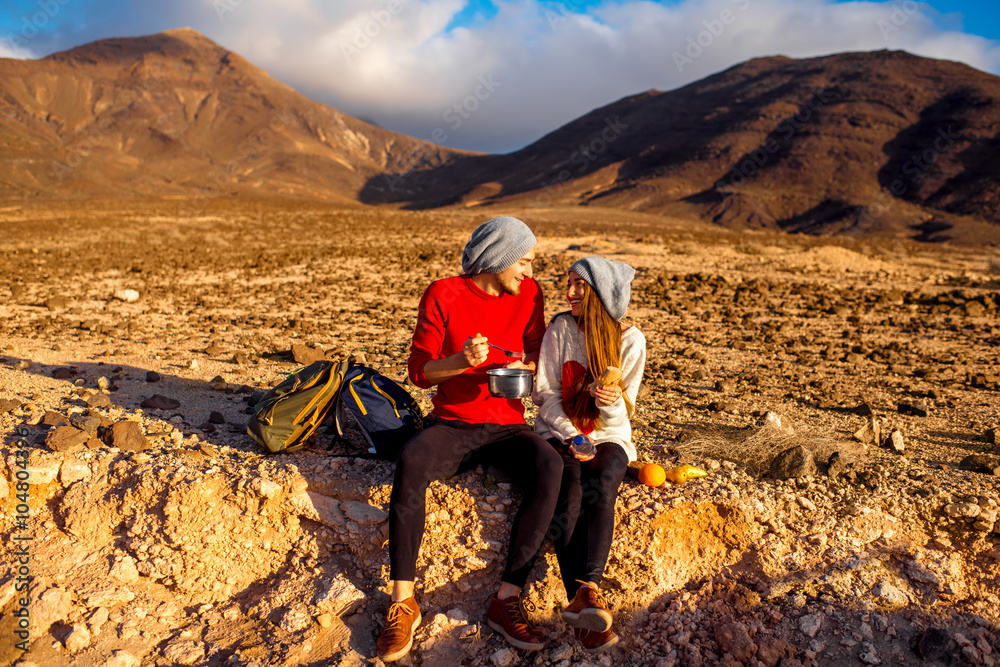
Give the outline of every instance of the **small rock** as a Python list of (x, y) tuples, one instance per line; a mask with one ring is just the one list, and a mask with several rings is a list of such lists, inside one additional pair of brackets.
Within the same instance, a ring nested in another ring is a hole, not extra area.
[(84, 432), (90, 434), (94, 433), (102, 425), (102, 421), (99, 416), (87, 413), (78, 413), (70, 416), (70, 424)]
[(881, 423), (877, 418), (871, 417), (859, 430), (854, 433), (852, 437), (863, 444), (870, 446), (878, 445), (881, 441)]
[(290, 349), (290, 354), (295, 362), (303, 365), (307, 365), (325, 359), (325, 355), (324, 350), (302, 344), (293, 344)]
[(945, 513), (950, 517), (955, 518), (975, 518), (980, 514), (981, 510), (979, 504), (964, 502), (947, 504), (944, 508)]
[(328, 628), (332, 625), (333, 621), (333, 615), (328, 613), (322, 613), (316, 617), (317, 623), (323, 628)]
[(139, 579), (139, 573), (136, 562), (131, 556), (125, 555), (119, 557), (109, 571), (109, 576), (117, 580), (127, 584), (136, 583)]
[(715, 631), (715, 638), (722, 653), (728, 653), (741, 663), (746, 664), (755, 654), (758, 647), (752, 642), (745, 626), (738, 622), (730, 622), (717, 627)]
[(154, 371), (147, 371), (146, 376), (146, 382), (151, 383), (158, 382), (161, 378), (160, 374)]
[(142, 401), (141, 407), (145, 408), (163, 410), (172, 410), (177, 408), (180, 406), (180, 402), (174, 399), (163, 396), (164, 395), (154, 394), (153, 396)]
[(832, 479), (835, 479), (848, 470), (845, 463), (839, 452), (834, 452), (830, 457), (828, 461), (827, 476)]
[(73, 625), (69, 635), (67, 635), (63, 642), (66, 649), (72, 653), (76, 653), (86, 648), (91, 643), (91, 634), (85, 625), (77, 623)]
[(771, 477), (777, 479), (787, 479), (803, 477), (815, 474), (817, 469), (812, 452), (803, 446), (799, 445), (788, 449), (780, 453), (772, 462), (770, 469)]
[(785, 640), (769, 635), (760, 635), (758, 638), (758, 650), (755, 657), (767, 667), (775, 667), (785, 658), (791, 658), (794, 652)]
[(52, 450), (58, 452), (67, 452), (77, 448), (82, 448), (88, 438), (88, 434), (70, 425), (61, 425), (50, 431), (46, 437), (45, 444)]
[(87, 398), (86, 402), (89, 407), (96, 408), (108, 408), (112, 407), (112, 402), (110, 398), (106, 393), (98, 392)]
[(50, 410), (44, 412), (38, 424), (44, 427), (53, 427), (63, 425), (69, 425), (68, 419), (60, 413)]
[(809, 511), (816, 511), (816, 505), (810, 500), (804, 496), (799, 496), (796, 501), (805, 509)]
[(139, 292), (133, 289), (122, 289), (114, 292), (114, 298), (127, 303), (132, 303), (136, 301), (140, 298)]
[(1000, 444), (998, 441), (998, 428), (991, 428), (986, 431), (984, 436), (985, 440), (988, 444), (995, 445)]
[(823, 615), (818, 613), (799, 617), (798, 626), (802, 633), (811, 638), (815, 637), (822, 625)]
[(209, 418), (209, 423), (214, 424), (225, 424), (226, 422), (225, 418), (220, 412), (216, 411), (211, 411)]
[(69, 301), (67, 297), (59, 295), (55, 295), (45, 300), (44, 304), (47, 309), (51, 311), (54, 310), (64, 309), (69, 306)]
[(61, 367), (53, 370), (51, 374), (53, 378), (58, 379), (68, 379), (73, 377), (74, 375), (73, 371), (69, 368)]
[(60, 481), (64, 486), (68, 486), (77, 481), (89, 478), (92, 473), (89, 465), (84, 461), (70, 457), (64, 460), (60, 468), (59, 477)]
[(8, 414), (21, 407), (22, 403), (20, 401), (13, 399), (2, 399), (0, 402), (0, 414)]
[(569, 644), (564, 643), (559, 646), (550, 650), (549, 655), (549, 661), (552, 663), (556, 663), (561, 661), (570, 659), (572, 657), (573, 649)]
[(922, 417), (926, 417), (928, 413), (927, 405), (924, 402), (916, 400), (910, 400), (906, 401), (903, 401), (898, 404), (898, 413)]
[(718, 380), (715, 385), (716, 390), (722, 393), (731, 393), (735, 391), (737, 387), (735, 382), (727, 379)]
[(202, 643), (189, 640), (178, 640), (166, 646), (163, 651), (163, 657), (170, 661), (174, 662), (181, 665), (193, 665), (200, 661), (204, 658), (205, 653)]
[(114, 424), (105, 432), (104, 441), (109, 447), (115, 447), (123, 451), (141, 451), (149, 447), (149, 443), (142, 431), (140, 425), (136, 422), (129, 420), (124, 420)]
[(872, 593), (878, 600), (883, 605), (894, 607), (901, 607), (909, 604), (909, 598), (904, 592), (887, 581), (882, 581), (873, 588)]
[(516, 659), (516, 655), (508, 648), (505, 647), (498, 650), (492, 654), (490, 660), (495, 667), (508, 667), (514, 663)]
[(206, 355), (214, 357), (215, 356), (219, 356), (225, 353), (225, 349), (220, 345), (216, 343), (211, 343), (206, 347), (205, 352)]
[(889, 440), (890, 447), (895, 453), (902, 454), (905, 450), (904, 440), (902, 433), (897, 429), (895, 429), (891, 432)]
[(97, 381), (98, 387), (101, 391), (105, 392), (109, 391), (112, 385), (111, 381), (105, 376), (100, 376)]
[(867, 642), (862, 644), (862, 648), (858, 656), (860, 661), (866, 664), (872, 665), (876, 665), (881, 663), (880, 659), (877, 656), (874, 646)]
[(141, 660), (130, 652), (123, 650), (116, 650), (113, 654), (105, 663), (105, 667), (139, 667)]
[(272, 481), (260, 478), (255, 478), (250, 485), (252, 490), (256, 492), (260, 495), (267, 498), (274, 498), (281, 492), (282, 486)]

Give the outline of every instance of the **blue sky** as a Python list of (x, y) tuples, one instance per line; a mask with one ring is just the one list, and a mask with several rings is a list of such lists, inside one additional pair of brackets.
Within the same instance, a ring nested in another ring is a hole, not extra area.
[(870, 1), (854, 0), (563, 0), (216, 0), (5, 0), (0, 11), (0, 57), (36, 58), (101, 38), (143, 35), (183, 26), (194, 28), (312, 98), (386, 128), (456, 148), (497, 152), (515, 150), (594, 108), (647, 89), (671, 90), (756, 56), (808, 57), (845, 51), (903, 49), (923, 56), (960, 61), (1000, 75), (1000, 3), (995, 0)]

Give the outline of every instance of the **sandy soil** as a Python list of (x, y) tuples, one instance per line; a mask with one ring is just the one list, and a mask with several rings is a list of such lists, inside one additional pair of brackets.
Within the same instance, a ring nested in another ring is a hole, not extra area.
[[(425, 617), (407, 665), (691, 665), (994, 664), (1000, 645), (1000, 577), (998, 399), (1000, 266), (995, 249), (731, 232), (680, 220), (596, 208), (411, 212), (236, 201), (194, 207), (176, 202), (12, 206), (0, 210), (0, 446), (4, 578), (0, 582), (0, 665), (370, 665), (387, 601), (386, 517), (392, 470), (387, 463), (331, 457), (321, 450), (265, 457), (242, 432), (250, 397), (293, 370), (292, 345), (317, 345), (334, 356), (357, 352), (401, 381), (418, 298), (429, 280), (456, 272), (462, 245), (475, 224), (501, 212), (524, 218), (540, 239), (536, 277), (545, 290), (549, 316), (563, 309), (564, 270), (578, 257), (600, 253), (637, 267), (630, 318), (649, 340), (649, 361), (636, 426), (642, 461), (698, 463), (711, 473), (704, 479), (653, 490), (627, 478), (617, 505), (618, 529), (604, 585), (622, 643), (603, 655), (586, 655), (559, 617), (565, 600), (552, 553), (536, 568), (527, 596), (551, 641), (536, 655), (511, 650), (483, 624), (486, 602), (497, 586), (518, 489), (477, 470), (431, 487), (417, 593)], [(756, 475), (771, 459), (759, 444), (803, 445), (816, 455), (816, 471), (783, 481)], [(904, 451), (854, 433), (866, 425), (871, 411), (886, 439), (894, 429), (903, 436)], [(789, 431), (755, 426), (766, 410), (779, 414)], [(19, 590), (19, 559), (26, 559), (31, 590)], [(16, 635), (25, 608), (30, 619), (26, 641)], [(847, 467), (826, 470), (834, 451)], [(431, 393), (409, 388), (426, 408)]]

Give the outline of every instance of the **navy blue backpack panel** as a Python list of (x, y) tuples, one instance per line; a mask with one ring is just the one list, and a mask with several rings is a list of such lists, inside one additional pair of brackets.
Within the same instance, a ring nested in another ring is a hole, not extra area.
[[(368, 367), (357, 365), (347, 371), (340, 389), (340, 402), (351, 414), (370, 445), (367, 453), (387, 460), (394, 461), (403, 445), (423, 427), (423, 419), (417, 404), (405, 389), (397, 383)], [(343, 437), (344, 431), (338, 415), (337, 432)]]

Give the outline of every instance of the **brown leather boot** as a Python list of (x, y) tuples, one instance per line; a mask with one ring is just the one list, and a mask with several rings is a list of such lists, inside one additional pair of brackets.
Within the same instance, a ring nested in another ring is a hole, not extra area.
[(574, 628), (574, 634), (581, 643), (586, 651), (596, 653), (610, 648), (618, 643), (619, 638), (615, 632), (609, 629), (603, 632), (597, 632), (579, 628)]
[(568, 607), (563, 611), (563, 617), (571, 626), (596, 632), (605, 632), (609, 630), (613, 619), (595, 584), (588, 582), (581, 582), (581, 586)]
[(519, 649), (530, 651), (537, 651), (544, 647), (544, 636), (525, 619), (519, 596), (515, 595), (504, 599), (492, 598), (490, 604), (487, 617), (487, 623), (491, 628), (504, 636), (510, 644)]
[(407, 654), (412, 647), (414, 631), (421, 621), (421, 615), (414, 596), (398, 602), (391, 602), (387, 612), (385, 625), (377, 641), (377, 655), (384, 662), (392, 662), (398, 660)]

